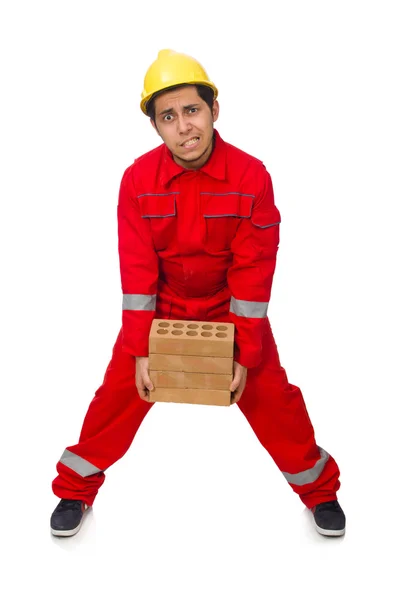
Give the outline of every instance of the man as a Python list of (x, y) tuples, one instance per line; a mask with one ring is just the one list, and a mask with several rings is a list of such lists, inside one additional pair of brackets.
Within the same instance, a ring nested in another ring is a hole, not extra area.
[(80, 529), (83, 517), (104, 481), (104, 471), (122, 457), (128, 449), (143, 419), (153, 405), (147, 401), (148, 391), (153, 388), (148, 371), (148, 337), (153, 318), (232, 322), (235, 326), (234, 374), (230, 389), (238, 406), (292, 488), (313, 513), (316, 528), (322, 535), (339, 536), (345, 532), (345, 516), (337, 501), (336, 493), (339, 488), (339, 469), (334, 459), (316, 444), (314, 433), (300, 389), (289, 382), (280, 362), (267, 314), (279, 240), (280, 214), (274, 203), (271, 178), (261, 161), (224, 142), (213, 126), (219, 114), (218, 91), (201, 65), (190, 56), (163, 49), (146, 74), (140, 107), (165, 143), (136, 160), (125, 172), (121, 182), (118, 206), (119, 255), (123, 300), (122, 324), (102, 386), (97, 390), (86, 414), (78, 444), (66, 448), (57, 466), (58, 475), (53, 483), (53, 491), (61, 500), (51, 516), (51, 532), (58, 536), (71, 536)]

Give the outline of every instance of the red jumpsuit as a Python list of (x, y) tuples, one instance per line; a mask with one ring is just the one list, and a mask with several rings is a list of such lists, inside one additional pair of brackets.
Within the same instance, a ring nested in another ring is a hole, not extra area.
[(82, 428), (78, 444), (67, 447), (57, 465), (58, 475), (53, 482), (53, 492), (60, 498), (81, 499), (91, 506), (105, 477), (104, 472), (127, 452), (144, 417), (153, 405), (140, 398), (135, 385), (135, 356), (148, 356), (148, 336), (153, 318), (184, 319), (233, 322), (235, 326), (235, 359), (248, 369), (247, 384), (238, 405), (261, 443), (270, 454), (287, 481), (308, 508), (325, 501), (334, 500), (339, 486), (339, 471), (335, 460), (316, 444), (314, 433), (300, 389), (289, 382), (280, 361), (267, 314), (279, 240), (280, 214), (274, 203), (272, 184), (269, 173), (260, 161), (224, 141), (215, 130), (213, 152), (207, 163), (199, 170), (186, 170), (175, 162), (164, 144), (140, 157), (125, 172), (121, 182), (118, 206), (119, 255), (123, 298), (122, 327), (115, 343), (112, 356), (103, 381), (89, 407)]

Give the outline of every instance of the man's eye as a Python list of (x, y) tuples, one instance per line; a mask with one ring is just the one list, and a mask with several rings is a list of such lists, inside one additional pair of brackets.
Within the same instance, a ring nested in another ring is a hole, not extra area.
[(172, 119), (172, 115), (165, 115), (164, 118), (164, 120), (171, 121)]
[(193, 108), (189, 109), (189, 112), (197, 112), (198, 109), (196, 108)]

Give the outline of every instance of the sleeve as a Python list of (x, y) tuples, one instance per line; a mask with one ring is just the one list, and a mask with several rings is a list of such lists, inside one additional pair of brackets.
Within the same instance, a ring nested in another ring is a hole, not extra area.
[(142, 218), (139, 206), (139, 202), (134, 190), (131, 167), (124, 172), (120, 186), (117, 211), (118, 231), (118, 246), (122, 292), (123, 296), (122, 311), (122, 346), (124, 351), (134, 356), (148, 356), (149, 335), (152, 321), (155, 315), (158, 273), (158, 258), (153, 246), (149, 220)]
[(251, 218), (242, 219), (231, 247), (233, 255), (233, 261), (228, 273), (228, 284), (231, 294), (230, 317), (235, 326), (235, 360), (247, 368), (255, 367), (260, 363), (262, 355), (262, 344), (264, 328), (276, 264), (276, 258), (279, 242), (279, 226), (281, 219), (279, 211), (275, 205), (271, 177), (263, 165), (260, 174), (260, 191), (253, 201)]

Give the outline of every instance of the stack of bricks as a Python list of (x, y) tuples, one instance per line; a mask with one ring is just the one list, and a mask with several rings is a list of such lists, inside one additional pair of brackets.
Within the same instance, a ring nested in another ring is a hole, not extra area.
[(176, 320), (167, 320), (153, 319), (149, 337), (149, 374), (154, 387), (147, 398), (152, 402), (169, 402), (229, 406), (232, 402), (232, 396), (229, 389), (233, 378), (234, 324), (228, 323)]

